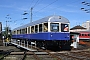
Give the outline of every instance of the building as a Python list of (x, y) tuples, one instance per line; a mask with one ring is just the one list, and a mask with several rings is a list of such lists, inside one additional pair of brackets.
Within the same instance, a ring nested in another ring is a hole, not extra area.
[(0, 21), (0, 34), (2, 31), (2, 23)]
[(90, 31), (90, 20), (87, 21), (82, 24), (82, 27), (86, 28), (88, 28), (86, 29)]
[(1, 40), (2, 28), (2, 23), (0, 21), (0, 38)]
[(86, 29), (88, 28), (85, 28), (79, 25), (76, 26), (70, 29), (70, 32), (75, 32), (79, 33), (79, 40), (88, 41), (90, 41), (90, 31), (88, 30)]
[(85, 31), (88, 29), (86, 28), (85, 28), (79, 25), (76, 26), (70, 29), (70, 32), (74, 32)]
[(0, 45), (2, 45), (2, 38), (1, 40), (2, 36), (2, 23), (0, 21)]

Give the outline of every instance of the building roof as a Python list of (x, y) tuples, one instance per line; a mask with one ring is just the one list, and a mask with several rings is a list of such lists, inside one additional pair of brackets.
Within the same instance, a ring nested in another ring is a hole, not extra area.
[(78, 25), (74, 27), (69, 30), (80, 29), (87, 29), (79, 25)]
[(69, 23), (69, 20), (61, 16), (57, 15), (50, 15), (52, 16), (45, 17), (41, 19), (35, 21), (31, 23), (29, 23), (25, 25), (18, 27), (12, 30), (17, 30), (25, 28), (29, 26), (37, 25), (38, 24), (46, 22), (58, 22), (65, 23)]

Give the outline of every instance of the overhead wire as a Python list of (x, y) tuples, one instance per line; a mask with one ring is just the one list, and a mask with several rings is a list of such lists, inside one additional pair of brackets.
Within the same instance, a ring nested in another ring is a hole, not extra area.
[[(54, 1), (40, 9), (41, 10), (36, 11), (35, 14), (48, 7), (58, 1), (59, 0), (56, 0)], [(31, 6), (29, 7), (34, 8), (39, 4), (39, 0), (37, 0), (35, 4), (33, 6), (32, 3), (35, 1), (33, 0), (31, 4), (30, 4)], [(78, 1), (80, 0), (75, 1), (68, 4), (70, 4), (74, 3)], [(55, 10), (59, 8), (60, 7), (62, 6), (60, 6), (56, 8), (53, 9)], [(64, 4), (64, 6), (65, 6), (65, 5)]]
[(57, 1), (58, 0), (56, 0), (52, 2), (46, 6), (35, 12), (36, 13), (42, 10), (51, 5)]
[(26, 10), (29, 10), (31, 8), (32, 4), (34, 1), (35, 0), (32, 0), (32, 1), (28, 9)]
[(37, 3), (38, 5), (39, 0), (37, 0), (35, 4), (34, 5), (33, 7), (32, 5), (33, 8), (36, 7)]
[[(69, 3), (70, 5), (75, 3), (81, 0), (77, 0)], [(59, 6), (55, 8), (54, 7), (54, 11), (55, 10), (63, 6), (68, 6), (66, 5), (62, 5), (60, 6)], [(53, 10), (53, 9), (52, 9), (52, 10)]]
[(32, 1), (28, 9), (27, 10), (27, 11), (31, 9), (29, 8), (34, 8), (39, 4), (39, 0), (37, 0), (35, 4), (33, 5), (34, 0), (32, 0)]
[[(35, 8), (39, 4), (39, 0), (37, 0), (35, 4), (32, 3), (34, 2), (34, 0), (32, 0), (31, 4), (30, 4), (30, 7), (27, 10), (30, 10), (30, 9), (33, 10), (33, 8)], [(30, 13), (32, 12), (30, 11)], [(32, 4), (33, 4), (33, 5)], [(24, 15), (25, 15), (25, 14)]]

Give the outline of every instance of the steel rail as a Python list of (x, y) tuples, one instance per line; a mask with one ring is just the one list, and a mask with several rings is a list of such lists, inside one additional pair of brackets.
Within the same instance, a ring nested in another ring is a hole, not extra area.
[(26, 56), (26, 52), (25, 50), (22, 60), (25, 60)]
[(69, 54), (60, 53), (58, 54), (63, 55), (69, 58), (72, 58), (80, 60), (84, 60), (84, 58), (80, 58), (76, 56), (69, 55)]
[(48, 55), (52, 57), (52, 58), (56, 58), (58, 60), (62, 60), (62, 59), (55, 55), (50, 53), (50, 50), (44, 50), (37, 47), (33, 47), (33, 48), (38, 50), (41, 51), (48, 53)]
[(3, 60), (4, 58), (5, 57), (9, 55), (11, 55), (9, 54), (13, 51), (10, 50), (8, 51), (7, 51), (5, 55), (0, 58), (0, 60)]
[[(81, 56), (90, 57), (90, 52), (87, 51), (87, 52), (85, 51), (85, 52), (83, 52), (81, 51), (81, 52), (71, 52), (71, 53), (75, 53)], [(88, 52), (88, 53), (87, 53)]]
[(40, 60), (40, 59), (33, 51), (33, 56), (36, 60)]

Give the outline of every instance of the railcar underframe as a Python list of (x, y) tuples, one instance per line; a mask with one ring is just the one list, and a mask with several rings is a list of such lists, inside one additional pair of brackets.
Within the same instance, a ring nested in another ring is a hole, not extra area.
[[(35, 46), (36, 43), (36, 46), (43, 49), (54, 50), (52, 51), (63, 50), (71, 50), (71, 46), (70, 46), (71, 44), (71, 40), (38, 40), (32, 39), (33, 40), (25, 39), (20, 38), (22, 39), (19, 38), (15, 40), (19, 40), (23, 42), (24, 44), (24, 40), (26, 45), (28, 40), (28, 44), (31, 45)], [(13, 39), (15, 39), (14, 37)], [(34, 42), (35, 44), (33, 44)], [(32, 44), (32, 42), (33, 42), (33, 43)]]

